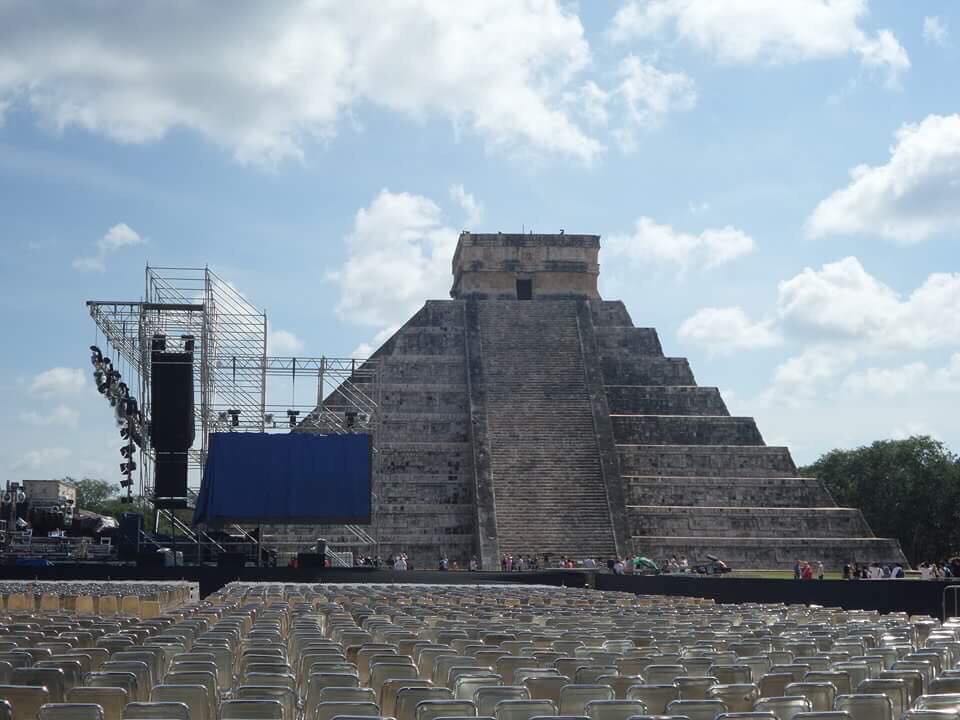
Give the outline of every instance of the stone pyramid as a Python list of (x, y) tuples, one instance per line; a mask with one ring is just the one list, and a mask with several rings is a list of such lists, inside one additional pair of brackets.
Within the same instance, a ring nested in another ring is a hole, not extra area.
[[(696, 560), (715, 554), (736, 568), (788, 568), (800, 557), (836, 568), (849, 561), (906, 562), (897, 541), (876, 538), (858, 509), (838, 507), (819, 480), (799, 477), (788, 448), (766, 446), (753, 418), (730, 416), (717, 388), (698, 385), (686, 359), (665, 356), (655, 329), (635, 327), (622, 302), (602, 300), (597, 292), (599, 235), (470, 234), (461, 234), (453, 263), (454, 282), (450, 300), (431, 300), (374, 353), (381, 362), (381, 417), (374, 485), (374, 524), (366, 530), (379, 540), (381, 557), (404, 550), (418, 567), (433, 568), (442, 553), (462, 564), (476, 556), (485, 568), (497, 568), (502, 554), (604, 559), (641, 553), (659, 561), (677, 554)], [(316, 529), (333, 541), (350, 542), (334, 528)]]

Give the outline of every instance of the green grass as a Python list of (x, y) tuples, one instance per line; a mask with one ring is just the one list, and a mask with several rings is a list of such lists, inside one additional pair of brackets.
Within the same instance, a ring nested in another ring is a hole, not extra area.
[[(794, 579), (793, 570), (735, 570), (726, 577), (740, 577), (770, 579)], [(825, 579), (830, 580), (838, 580), (842, 579), (842, 573), (838, 571), (825, 573)]]

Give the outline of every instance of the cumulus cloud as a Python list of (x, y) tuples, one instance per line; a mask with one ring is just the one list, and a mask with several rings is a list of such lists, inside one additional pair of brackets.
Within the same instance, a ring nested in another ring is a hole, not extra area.
[(794, 407), (799, 407), (808, 404), (824, 384), (836, 378), (851, 368), (856, 363), (857, 355), (852, 349), (820, 344), (805, 347), (799, 354), (789, 357), (775, 368), (771, 385), (761, 395), (761, 404), (768, 407), (782, 404)]
[(28, 424), (37, 426), (60, 425), (71, 428), (77, 427), (79, 419), (79, 413), (74, 409), (62, 404), (60, 404), (51, 409), (43, 411), (28, 411), (21, 414), (21, 419)]
[(239, 162), (270, 164), (303, 157), (306, 143), (335, 136), (340, 119), (365, 102), (419, 121), (435, 114), (477, 134), (493, 147), (521, 146), (590, 162), (604, 147), (583, 131), (562, 106), (563, 92), (580, 85), (579, 74), (590, 63), (590, 49), (577, 13), (557, 0), (496, 0), (480, 3), (451, 3), (446, 0), (386, 0), (374, 3), (295, 0), (281, 3), (232, 2), (229, 13), (206, 3), (151, 4), (108, 1), (81, 10), (62, 5), (13, 0), (0, 8), (0, 105), (22, 102), (55, 131), (75, 126), (128, 144), (156, 141), (175, 129), (189, 129), (229, 150)]
[(923, 38), (926, 43), (939, 46), (944, 46), (947, 42), (949, 34), (946, 23), (939, 16), (925, 16), (923, 22)]
[(886, 350), (922, 350), (960, 344), (960, 273), (933, 273), (906, 298), (868, 273), (854, 256), (836, 262), (824, 264), (818, 271), (808, 267), (792, 278), (779, 284), (778, 314), (784, 326), (800, 336), (855, 343), (867, 351)]
[(351, 232), (345, 239), (348, 258), (332, 278), (339, 288), (338, 315), (346, 321), (384, 331), (401, 326), (428, 298), (444, 298), (449, 296), (451, 263), (459, 233), (444, 222), (440, 208), (430, 199), (423, 196), (383, 189), (368, 206), (357, 211)]
[(865, 67), (881, 70), (890, 84), (895, 84), (900, 75), (911, 67), (908, 55), (891, 31), (884, 30), (871, 34), (861, 26), (868, 13), (867, 0), (739, 0), (735, 2), (718, 2), (714, 0), (628, 0), (616, 13), (610, 31), (614, 41), (623, 42), (636, 37), (645, 37), (671, 30), (678, 38), (725, 63), (737, 64), (768, 63), (788, 63), (839, 58), (850, 55), (858, 56)]
[(893, 396), (929, 392), (960, 392), (960, 353), (954, 353), (944, 367), (935, 368), (922, 361), (916, 361), (893, 367), (871, 367), (849, 374), (843, 381), (843, 388), (856, 394)]
[(672, 265), (682, 272), (690, 268), (710, 268), (727, 263), (752, 252), (755, 244), (752, 238), (744, 232), (731, 226), (714, 229), (707, 229), (696, 235), (679, 231), (668, 225), (658, 223), (651, 218), (642, 215), (636, 222), (631, 234), (614, 234), (609, 236), (604, 246), (605, 255), (625, 260), (637, 266), (652, 264)]
[(467, 192), (462, 184), (455, 184), (450, 187), (449, 192), (451, 199), (465, 212), (465, 229), (475, 229), (483, 219), (484, 213), (483, 205), (477, 201), (473, 194)]
[(898, 129), (888, 163), (876, 166), (861, 165), (850, 170), (851, 182), (819, 203), (808, 221), (808, 233), (814, 238), (830, 235), (874, 235), (905, 244), (920, 242), (934, 235), (960, 229), (960, 115), (930, 115), (918, 124), (907, 124)]
[(664, 71), (630, 54), (620, 62), (618, 70), (619, 82), (616, 92), (617, 97), (624, 103), (627, 111), (628, 124), (616, 132), (622, 147), (629, 152), (635, 148), (634, 133), (636, 129), (654, 128), (660, 125), (666, 115), (672, 112), (691, 110), (696, 105), (697, 95), (694, 81), (684, 73)]
[(146, 242), (139, 234), (125, 223), (119, 223), (108, 230), (96, 243), (96, 254), (77, 258), (72, 263), (75, 269), (83, 271), (105, 271), (108, 256), (124, 248), (140, 245)]
[(78, 393), (86, 387), (87, 375), (82, 369), (61, 367), (55, 367), (39, 373), (32, 378), (29, 386), (30, 392), (40, 395), (65, 395)]
[(679, 338), (683, 341), (704, 347), (711, 353), (720, 354), (730, 354), (736, 351), (772, 347), (780, 344), (782, 339), (772, 326), (772, 321), (752, 321), (741, 307), (728, 307), (726, 308), (704, 308), (699, 310), (681, 324), (678, 333)]
[(302, 352), (305, 346), (303, 341), (293, 332), (281, 329), (269, 330), (267, 336), (267, 350), (268, 354), (280, 356), (290, 356)]

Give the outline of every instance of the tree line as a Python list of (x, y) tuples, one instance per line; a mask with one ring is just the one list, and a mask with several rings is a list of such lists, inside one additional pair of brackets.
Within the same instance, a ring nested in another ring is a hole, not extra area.
[(909, 562), (915, 566), (922, 562), (943, 561), (960, 554), (960, 459), (941, 442), (928, 436), (915, 436), (901, 440), (884, 440), (850, 450), (836, 449), (825, 454), (812, 464), (800, 469), (802, 475), (821, 479), (839, 506), (860, 508), (876, 536), (897, 538)]

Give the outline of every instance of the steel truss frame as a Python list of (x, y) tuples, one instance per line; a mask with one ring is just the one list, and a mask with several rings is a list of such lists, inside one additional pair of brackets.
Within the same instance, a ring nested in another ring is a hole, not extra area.
[[(208, 437), (210, 432), (275, 432), (306, 431), (332, 433), (365, 432), (372, 434), (374, 487), (378, 473), (377, 443), (380, 425), (380, 363), (375, 359), (271, 356), (267, 354), (268, 325), (266, 313), (254, 307), (235, 287), (208, 268), (146, 267), (144, 299), (136, 301), (91, 300), (86, 303), (94, 323), (107, 342), (103, 352), (122, 358), (137, 377), (124, 379), (135, 394), (146, 417), (150, 417), (151, 402), (150, 385), (152, 337), (163, 334), (169, 351), (183, 348), (185, 335), (194, 338), (194, 419), (198, 438), (187, 456), (194, 471), (202, 468), (208, 449)], [(141, 470), (140, 495), (151, 497), (154, 452), (148, 441), (140, 450)], [(291, 399), (285, 403), (278, 395), (289, 389)], [(304, 382), (311, 388), (310, 397), (303, 397)], [(199, 471), (191, 474), (194, 486), (199, 479)], [(297, 382), (302, 385), (299, 398), (296, 391)], [(271, 385), (284, 386), (273, 392)]]

